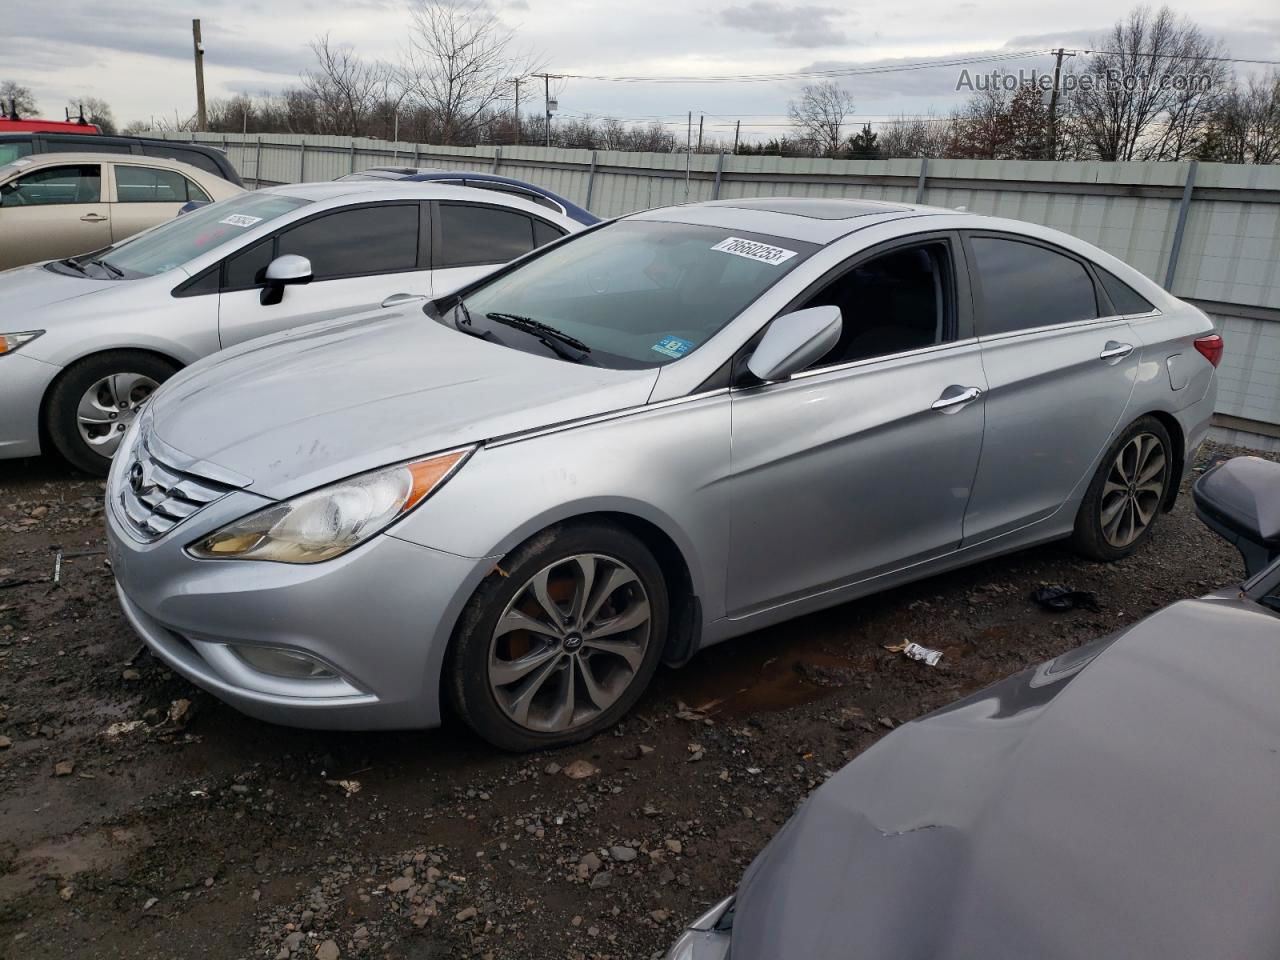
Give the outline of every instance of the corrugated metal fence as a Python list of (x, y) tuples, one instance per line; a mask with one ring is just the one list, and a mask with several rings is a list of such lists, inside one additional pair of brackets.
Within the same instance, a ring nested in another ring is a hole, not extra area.
[(1104, 248), (1214, 316), (1229, 344), (1220, 370), (1219, 419), (1226, 436), (1239, 429), (1250, 444), (1280, 448), (1280, 166), (1193, 164), (949, 160), (860, 161), (749, 156), (634, 153), (530, 147), (446, 147), (332, 136), (187, 134), (169, 136), (224, 148), (249, 185), (328, 180), (373, 166), (400, 165), (499, 173), (539, 184), (605, 217), (672, 203), (757, 196), (847, 197), (924, 203), (1025, 220), (1057, 228)]

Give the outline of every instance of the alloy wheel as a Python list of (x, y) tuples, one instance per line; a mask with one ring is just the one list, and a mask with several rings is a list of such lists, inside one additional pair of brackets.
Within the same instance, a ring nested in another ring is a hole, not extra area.
[(143, 374), (121, 373), (102, 378), (86, 390), (77, 407), (77, 424), (81, 437), (90, 448), (105, 458), (113, 457), (128, 426), (136, 417), (140, 409), (159, 385), (155, 380)]
[(1165, 489), (1168, 459), (1163, 442), (1152, 433), (1139, 433), (1129, 440), (1118, 453), (1104, 482), (1100, 505), (1100, 519), (1103, 536), (1107, 543), (1116, 548), (1128, 547), (1149, 527), (1159, 508)]
[(649, 596), (635, 571), (620, 560), (599, 554), (578, 554), (545, 566), (517, 591), (498, 619), (491, 638), (488, 662), (489, 687), (502, 711), (518, 726), (535, 732), (562, 733), (590, 723), (621, 698), (640, 670), (651, 638), (652, 613)]

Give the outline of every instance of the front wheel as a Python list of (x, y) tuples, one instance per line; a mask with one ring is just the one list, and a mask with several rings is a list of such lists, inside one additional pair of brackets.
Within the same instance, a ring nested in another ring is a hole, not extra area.
[(90, 474), (105, 475), (128, 426), (136, 417), (155, 389), (177, 371), (174, 365), (154, 355), (137, 351), (117, 350), (88, 357), (70, 366), (54, 386), (46, 410), (45, 428), (53, 446), (72, 465)]
[(640, 540), (616, 527), (594, 524), (553, 527), (514, 551), (480, 587), (464, 612), (451, 650), (448, 677), (456, 709), (477, 734), (502, 749), (524, 751), (561, 746), (585, 740), (618, 721), (637, 701), (656, 669), (666, 637), (669, 605), (665, 582), (654, 556)]
[(1174, 477), (1173, 447), (1167, 430), (1157, 419), (1148, 416), (1140, 418), (1128, 427), (1107, 451), (1087, 491), (1078, 513), (1072, 540), (1073, 547), (1084, 556), (1106, 562), (1114, 561), (1132, 554), (1149, 536)]

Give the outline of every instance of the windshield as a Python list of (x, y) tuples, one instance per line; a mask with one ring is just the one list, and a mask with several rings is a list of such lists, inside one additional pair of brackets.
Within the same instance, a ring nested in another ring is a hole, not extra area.
[(265, 222), (275, 219), (309, 202), (305, 199), (268, 193), (245, 193), (197, 209), (130, 238), (112, 247), (86, 255), (76, 260), (104, 262), (127, 278), (151, 276), (171, 270)]
[(809, 243), (721, 228), (662, 222), (628, 220), (614, 223), (561, 244), (466, 296), (460, 305), (452, 302), (440, 321), (512, 347), (615, 368), (646, 368), (670, 363), (697, 349), (817, 248)]

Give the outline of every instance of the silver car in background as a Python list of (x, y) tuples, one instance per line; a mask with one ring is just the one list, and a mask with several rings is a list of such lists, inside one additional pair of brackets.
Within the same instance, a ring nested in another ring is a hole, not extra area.
[(155, 388), (182, 367), (221, 348), (303, 324), (444, 293), (546, 243), (583, 228), (577, 221), (520, 198), (463, 188), (414, 183), (346, 182), (282, 186), (246, 193), (201, 208), (120, 243), (87, 254), (0, 273), (0, 458), (32, 456), (52, 448), (80, 469), (104, 474), (126, 428)]
[(1210, 421), (1221, 341), (1204, 315), (1097, 248), (1047, 228), (951, 211), (858, 201), (787, 198), (724, 201), (645, 211), (595, 228), (530, 255), (448, 296), (341, 319), (233, 348), (193, 366), (163, 387), (125, 438), (108, 483), (108, 540), (126, 615), (159, 659), (247, 713), (276, 722), (331, 728), (423, 727), (438, 724), (446, 699), (489, 742), (516, 751), (574, 742), (610, 726), (635, 703), (661, 660), (678, 665), (708, 645), (821, 608), (1001, 553), (1068, 536), (1084, 555), (1112, 561), (1137, 549), (1172, 500)]

